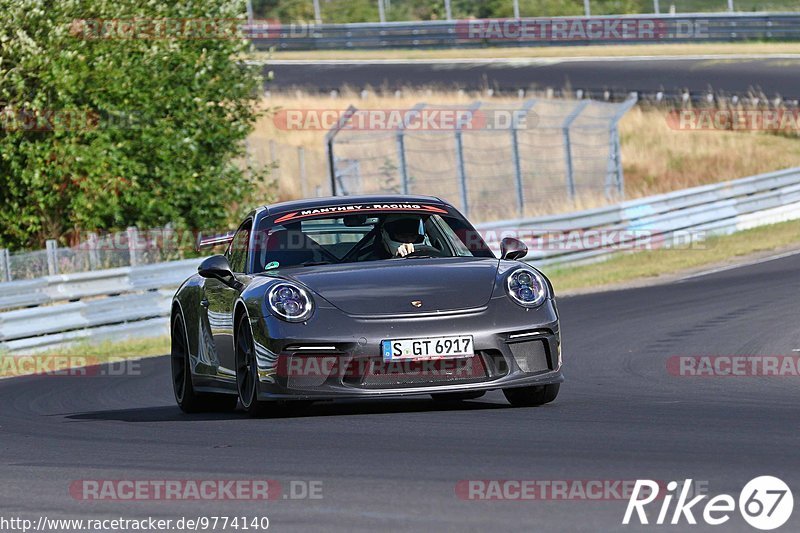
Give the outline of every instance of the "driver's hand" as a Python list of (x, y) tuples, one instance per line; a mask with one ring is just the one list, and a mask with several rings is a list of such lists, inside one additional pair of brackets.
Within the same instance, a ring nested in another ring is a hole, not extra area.
[(414, 252), (414, 247), (413, 243), (403, 243), (398, 249), (396, 257), (404, 257)]

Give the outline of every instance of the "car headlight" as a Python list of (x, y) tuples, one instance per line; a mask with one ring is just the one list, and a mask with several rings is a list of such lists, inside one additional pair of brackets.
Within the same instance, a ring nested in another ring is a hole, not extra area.
[(508, 294), (511, 299), (518, 304), (524, 307), (537, 307), (543, 303), (547, 295), (547, 285), (543, 277), (537, 272), (531, 269), (522, 268), (515, 270), (508, 275), (506, 285)]
[(314, 308), (313, 300), (306, 290), (292, 283), (283, 282), (275, 285), (268, 291), (266, 298), (271, 311), (278, 317), (289, 322), (302, 322), (308, 319), (312, 315)]

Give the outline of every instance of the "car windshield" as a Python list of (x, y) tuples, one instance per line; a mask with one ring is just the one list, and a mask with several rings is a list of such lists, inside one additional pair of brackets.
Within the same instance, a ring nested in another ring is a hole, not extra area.
[(254, 239), (254, 273), (279, 268), (389, 260), (411, 260), (416, 258), (495, 257), (477, 233), (465, 220), (455, 216), (401, 211), (376, 214), (344, 214), (296, 220), (282, 216), (265, 218), (260, 223)]

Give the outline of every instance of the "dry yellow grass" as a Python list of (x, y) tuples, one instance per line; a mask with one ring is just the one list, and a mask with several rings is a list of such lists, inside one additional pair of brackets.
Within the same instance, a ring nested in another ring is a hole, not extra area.
[[(759, 132), (723, 131), (678, 131), (670, 128), (666, 121), (667, 109), (637, 108), (631, 110), (620, 123), (621, 142), (626, 198), (634, 198), (699, 185), (717, 182), (800, 165), (800, 139)], [(303, 196), (327, 195), (330, 191), (324, 142), (325, 130), (289, 130), (278, 128), (271, 112), (260, 120), (249, 140), (252, 157), (261, 164), (277, 163), (273, 176), (278, 181), (278, 199), (291, 199)], [(485, 94), (462, 92), (457, 93), (420, 90), (405, 90), (398, 94), (370, 91), (364, 99), (360, 93), (344, 90), (336, 97), (306, 93), (274, 94), (264, 100), (263, 105), (274, 111), (280, 109), (345, 109), (351, 104), (361, 109), (407, 109), (420, 102), (436, 105), (466, 105), (478, 99), (498, 104), (509, 103), (518, 104), (521, 99), (509, 96), (488, 98)], [(583, 197), (576, 202), (556, 201), (538, 206), (536, 212), (525, 212), (528, 216), (592, 207), (604, 204), (605, 198)], [(300, 182), (298, 147), (304, 148), (306, 164), (306, 184)], [(504, 157), (499, 150), (494, 157)], [(492, 147), (489, 140), (483, 147)]]

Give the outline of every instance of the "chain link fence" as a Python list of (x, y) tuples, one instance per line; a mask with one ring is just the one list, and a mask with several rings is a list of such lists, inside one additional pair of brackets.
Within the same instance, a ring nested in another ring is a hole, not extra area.
[[(585, 206), (621, 200), (624, 195), (624, 181), (620, 152), (618, 121), (636, 102), (635, 95), (620, 103), (584, 100), (530, 99), (515, 105), (475, 102), (468, 106), (428, 106), (422, 103), (409, 110), (359, 110), (351, 107), (327, 135), (331, 189), (338, 195), (397, 193), (433, 195), (447, 199), (476, 222), (529, 216), (549, 212), (560, 205)], [(388, 128), (394, 113), (396, 127)]]
[(158, 229), (140, 232), (137, 228), (131, 227), (127, 231), (100, 236), (90, 232), (84, 241), (74, 247), (59, 247), (56, 240), (47, 240), (45, 250), (12, 253), (7, 249), (0, 248), (0, 282), (33, 279), (49, 275), (68, 274), (123, 267), (161, 263), (195, 255), (196, 241), (199, 236), (192, 231), (180, 232), (168, 229)]

